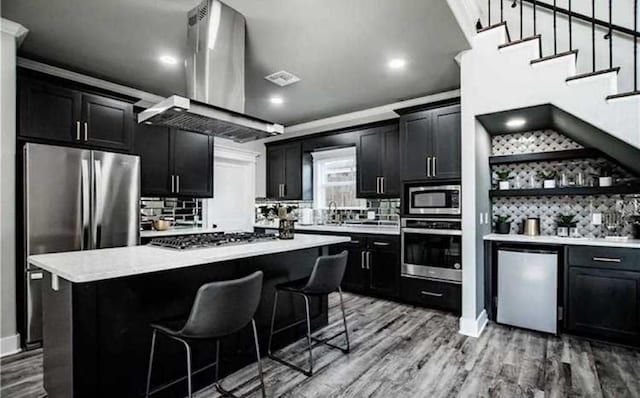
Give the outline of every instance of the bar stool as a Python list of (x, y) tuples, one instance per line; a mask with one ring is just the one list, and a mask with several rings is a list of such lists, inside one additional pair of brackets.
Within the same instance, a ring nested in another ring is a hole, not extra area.
[[(151, 324), (153, 330), (145, 397), (165, 389), (187, 378), (188, 398), (192, 397), (191, 349), (189, 344), (189, 340), (216, 340), (216, 358), (215, 363), (198, 370), (194, 374), (215, 366), (215, 375), (214, 386), (222, 395), (234, 397), (231, 393), (223, 389), (218, 380), (220, 338), (236, 333), (251, 323), (253, 331), (254, 342), (263, 398), (266, 397), (256, 326), (253, 317), (260, 301), (262, 286), (263, 274), (260, 270), (248, 276), (240, 279), (208, 283), (199, 288), (189, 316), (186, 321), (182, 322), (176, 327), (176, 321), (168, 321)], [(150, 392), (150, 386), (156, 339), (158, 333), (183, 344), (186, 350), (187, 370), (187, 376), (156, 388)]]
[[(308, 376), (313, 376), (313, 358), (312, 349), (321, 344), (340, 350), (346, 354), (350, 352), (349, 338), (342, 294), (340, 286), (347, 264), (348, 251), (344, 251), (336, 255), (318, 257), (315, 263), (310, 277), (296, 280), (276, 285), (268, 346), (268, 357)], [(311, 336), (311, 323), (309, 307), (309, 297), (327, 295), (335, 291), (339, 292), (344, 330), (328, 338), (320, 339)], [(309, 357), (309, 369), (306, 370), (274, 355), (271, 350), (273, 335), (299, 325), (306, 321), (307, 331), (307, 342)], [(302, 296), (305, 302), (306, 318), (285, 326), (274, 331), (274, 326), (279, 292), (286, 292)], [(344, 333), (346, 340), (346, 348), (340, 347), (329, 342)], [(313, 340), (316, 344), (312, 345)]]

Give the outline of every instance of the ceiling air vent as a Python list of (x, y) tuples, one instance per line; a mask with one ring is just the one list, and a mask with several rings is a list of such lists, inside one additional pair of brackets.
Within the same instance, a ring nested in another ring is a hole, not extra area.
[(300, 78), (296, 76), (289, 72), (283, 70), (283, 71), (276, 72), (272, 74), (265, 77), (265, 79), (281, 87), (283, 87), (297, 82), (301, 80)]

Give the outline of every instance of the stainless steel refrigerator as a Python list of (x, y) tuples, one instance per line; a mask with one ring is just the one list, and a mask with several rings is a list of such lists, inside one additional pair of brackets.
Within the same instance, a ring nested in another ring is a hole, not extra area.
[(140, 161), (138, 156), (29, 143), (24, 146), (24, 260), (25, 290), (23, 308), (26, 312), (25, 342), (27, 346), (37, 344), (42, 338), (41, 290), (42, 272), (27, 262), (28, 255), (57, 252), (95, 249), (135, 245), (139, 242)]

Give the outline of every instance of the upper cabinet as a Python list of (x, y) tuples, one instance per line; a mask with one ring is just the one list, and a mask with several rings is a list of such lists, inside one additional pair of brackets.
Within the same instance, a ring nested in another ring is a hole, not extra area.
[(83, 91), (73, 86), (66, 86), (56, 80), (49, 81), (31, 76), (21, 76), (18, 80), (19, 105), (18, 109), (19, 119), (18, 133), (20, 137), (60, 143), (76, 144), (82, 146), (118, 150), (127, 152), (131, 150), (134, 123), (133, 104), (126, 101)]
[(460, 152), (461, 136), (461, 117), (460, 105), (452, 105), (403, 115), (400, 120), (400, 133), (401, 175), (403, 181), (420, 180), (445, 180), (461, 178), (461, 156)]
[(163, 127), (140, 124), (136, 126), (134, 152), (141, 157), (141, 192), (143, 196), (182, 197), (213, 197), (213, 137), (207, 135), (185, 131), (173, 130)]
[(267, 197), (277, 199), (298, 200), (302, 199), (302, 146), (300, 142), (271, 145), (267, 147)]
[(396, 125), (375, 128), (363, 131), (360, 135), (357, 144), (357, 196), (361, 198), (379, 198), (398, 197), (400, 193), (399, 158), (399, 140), (398, 129)]

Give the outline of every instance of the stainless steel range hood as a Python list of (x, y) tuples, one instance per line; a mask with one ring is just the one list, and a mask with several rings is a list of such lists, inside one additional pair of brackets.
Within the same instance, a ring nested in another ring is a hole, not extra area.
[(245, 19), (241, 14), (218, 0), (204, 0), (188, 13), (188, 40), (192, 55), (188, 57), (185, 63), (187, 79), (187, 98), (179, 96), (172, 96), (138, 114), (138, 122), (204, 133), (240, 142), (245, 142), (282, 134), (284, 130), (283, 126), (244, 114)]

